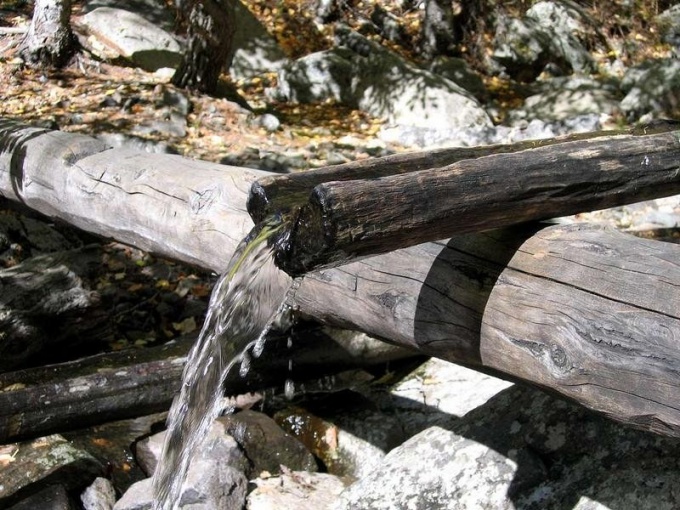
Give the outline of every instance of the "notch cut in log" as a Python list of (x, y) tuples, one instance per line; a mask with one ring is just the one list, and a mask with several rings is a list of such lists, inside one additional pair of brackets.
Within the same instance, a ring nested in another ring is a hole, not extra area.
[[(360, 180), (333, 180), (332, 169), (323, 169), (323, 176), (330, 181), (316, 185), (295, 218), (289, 240), (277, 253), (277, 261), (280, 267), (293, 276), (298, 276), (315, 269), (344, 263), (353, 258), (360, 258), (461, 234), (483, 231), (528, 221), (547, 219), (680, 193), (680, 130), (654, 134), (607, 136), (543, 145), (536, 148), (492, 154), (478, 158), (461, 160), (447, 166)], [(341, 168), (341, 177), (347, 173)]]

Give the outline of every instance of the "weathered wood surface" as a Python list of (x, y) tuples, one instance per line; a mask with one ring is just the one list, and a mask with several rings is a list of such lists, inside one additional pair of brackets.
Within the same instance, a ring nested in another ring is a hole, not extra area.
[[(167, 410), (180, 387), (182, 374), (188, 352), (195, 340), (193, 335), (159, 347), (129, 350), (92, 356), (76, 361), (0, 374), (0, 443), (79, 428), (90, 425)], [(307, 382), (311, 379), (336, 374), (343, 370), (372, 366), (391, 361), (412, 357), (418, 353), (405, 349), (376, 347), (379, 341), (355, 335), (340, 335), (313, 325), (299, 329), (288, 347), (288, 336), (269, 336), (266, 348), (259, 358), (252, 358), (250, 371), (242, 378), (237, 370), (232, 370), (227, 379), (226, 388), (227, 395), (235, 395), (277, 387), (283, 389), (286, 379)], [(290, 358), (294, 360), (293, 368), (288, 367)]]
[(619, 421), (662, 434), (680, 437), (680, 246), (637, 238), (611, 230), (577, 225), (557, 225), (533, 233), (527, 226), (458, 237), (444, 242), (423, 244), (336, 268), (312, 273), (304, 278), (294, 298), (302, 313), (326, 322), (360, 330), (427, 354), (515, 380), (528, 382), (560, 394)]
[(397, 154), (384, 157), (354, 161), (338, 165), (324, 167), (309, 171), (286, 174), (277, 174), (259, 179), (252, 185), (248, 200), (248, 211), (256, 222), (262, 221), (268, 214), (286, 212), (305, 203), (310, 193), (317, 185), (332, 181), (345, 181), (377, 178), (442, 167), (464, 160), (478, 158), (484, 156), (514, 152), (548, 146), (560, 143), (626, 134), (635, 135), (643, 135), (666, 132), (678, 128), (678, 124), (673, 122), (660, 121), (653, 124), (617, 131), (608, 131), (574, 134), (555, 138), (526, 141), (509, 144), (473, 147), (456, 147)]
[(13, 369), (37, 354), (75, 348), (84, 343), (100, 345), (112, 339), (113, 333), (107, 320), (107, 313), (100, 301), (100, 295), (82, 286), (82, 278), (92, 271), (93, 266), (101, 264), (101, 249), (95, 246), (80, 249), (33, 257), (13, 267), (0, 270), (0, 371)]
[(41, 213), (60, 219), (85, 230), (130, 244), (150, 252), (219, 271), (225, 268), (230, 255), (253, 224), (246, 214), (244, 197), (254, 179), (270, 175), (265, 172), (187, 159), (179, 156), (152, 154), (126, 149), (111, 149), (103, 142), (87, 136), (23, 126), (0, 118), (0, 196), (19, 202)]
[[(302, 312), (330, 324), (366, 331), (385, 340), (508, 378), (519, 379), (559, 393), (622, 422), (669, 435), (680, 436), (680, 408), (677, 388), (680, 363), (678, 312), (680, 284), (678, 246), (641, 240), (618, 233), (572, 227), (555, 227), (535, 233), (521, 228), (460, 236), (450, 241), (427, 243), (305, 276), (293, 299)], [(140, 191), (88, 194), (89, 207), (98, 211), (89, 222), (75, 214), (80, 227), (105, 234), (111, 221), (111, 236), (141, 247), (158, 246), (152, 250), (220, 271), (224, 268), (233, 248), (224, 240), (243, 236), (252, 226), (245, 210), (247, 188), (240, 179), (220, 184), (232, 198), (233, 222), (202, 229), (202, 215), (182, 212), (186, 236), (173, 233), (171, 214), (160, 214), (163, 200), (176, 204), (173, 181), (159, 178), (146, 184), (156, 190), (152, 197)], [(37, 186), (35, 168), (48, 175), (50, 168), (78, 176), (83, 172), (50, 159), (50, 154), (64, 154), (55, 148), (40, 158), (28, 141), (11, 143), (22, 149), (20, 157), (5, 143), (0, 159), (0, 175), (24, 186), (10, 197), (67, 219), (72, 215), (59, 213), (59, 202), (43, 192), (43, 198), (26, 200), (26, 189)], [(110, 150), (110, 158), (98, 157), (120, 181), (131, 182), (128, 173), (146, 172), (113, 157), (124, 153)], [(148, 215), (126, 215), (127, 229), (117, 229), (120, 212), (133, 200), (142, 211), (145, 199), (158, 202)], [(192, 165), (179, 158), (144, 155), (167, 164)], [(69, 187), (63, 182), (58, 196), (64, 197), (64, 209), (70, 210)], [(60, 133), (56, 144), (72, 145), (68, 134)], [(79, 177), (72, 181), (93, 185), (93, 177)], [(142, 164), (147, 160), (131, 153), (130, 159)], [(522, 320), (520, 313), (530, 313), (531, 322)], [(108, 184), (101, 187), (115, 192), (116, 186)], [(201, 243), (195, 241), (194, 232), (201, 233)]]
[(374, 255), (417, 244), (461, 234), (621, 205), (680, 193), (680, 130), (643, 136), (621, 135), (558, 143), (509, 153), (492, 154), (479, 158), (462, 160), (447, 166), (370, 179), (325, 182), (314, 187), (308, 201), (300, 210), (287, 248), (278, 254), (279, 265), (292, 275), (301, 275), (316, 268), (344, 263), (349, 259)]

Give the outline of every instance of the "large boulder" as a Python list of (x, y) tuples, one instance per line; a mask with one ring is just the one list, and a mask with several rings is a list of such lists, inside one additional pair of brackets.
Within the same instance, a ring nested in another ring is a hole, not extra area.
[(521, 81), (533, 81), (548, 65), (562, 73), (588, 73), (595, 70), (595, 64), (588, 50), (589, 45), (597, 44), (604, 45), (604, 40), (586, 14), (576, 3), (566, 0), (561, 1), (541, 1), (533, 5), (522, 18), (510, 18), (502, 14), (497, 19), (492, 58), (501, 65), (510, 76)]
[(540, 120), (545, 122), (560, 121), (590, 114), (609, 116), (615, 115), (619, 110), (619, 101), (620, 97), (619, 84), (615, 81), (608, 82), (580, 76), (569, 76), (554, 78), (537, 83), (537, 92), (526, 98), (523, 105), (519, 108), (509, 112), (507, 118), (512, 125), (520, 121)]
[(471, 93), (448, 79), (410, 64), (394, 53), (346, 28), (337, 27), (338, 48), (313, 54), (286, 65), (279, 74), (278, 88), (272, 92), (276, 99), (297, 102), (310, 102), (331, 99), (361, 110), (383, 120), (392, 128), (411, 127), (449, 133), (472, 128), (488, 127), (492, 125), (490, 118)]
[(662, 117), (677, 118), (680, 113), (680, 60), (672, 58), (664, 59), (649, 60), (637, 66), (630, 68), (626, 73), (622, 81), (622, 88), (626, 94), (620, 104), (621, 109), (626, 115), (630, 121), (641, 119), (646, 120)]
[(169, 33), (140, 15), (120, 8), (104, 7), (98, 7), (77, 19), (74, 29), (82, 45), (96, 56), (106, 60), (127, 59), (143, 69), (154, 71), (166, 67), (175, 67), (180, 63), (182, 49), (176, 39)]
[[(83, 9), (85, 15), (78, 18), (75, 28), (82, 45), (98, 57), (107, 60), (126, 59), (147, 70), (154, 71), (161, 68), (176, 68), (182, 58), (183, 46), (174, 34), (174, 15), (164, 2), (157, 0), (90, 0)], [(235, 2), (235, 17), (236, 21), (229, 72), (234, 79), (248, 78), (267, 72), (275, 72), (287, 61), (287, 57), (276, 41), (247, 7), (240, 2)]]
[(343, 492), (334, 508), (358, 510), (404, 508), (470, 509), (487, 508), (501, 509), (578, 508), (582, 510), (600, 508), (677, 508), (680, 503), (678, 464), (680, 442), (624, 427), (575, 405), (554, 398), (533, 388), (516, 386), (503, 391), (483, 405), (461, 418), (451, 416), (448, 422), (427, 428), (387, 454), (380, 465)]

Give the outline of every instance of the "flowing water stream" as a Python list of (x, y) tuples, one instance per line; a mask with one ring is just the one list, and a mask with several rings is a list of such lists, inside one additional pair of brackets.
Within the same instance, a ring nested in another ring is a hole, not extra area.
[(218, 281), (212, 293), (208, 312), (201, 332), (186, 361), (180, 393), (176, 397), (170, 410), (164, 448), (153, 478), (154, 496), (154, 510), (173, 510), (178, 507), (182, 488), (192, 454), (203, 439), (214, 418), (220, 413), (224, 381), (230, 370), (240, 362), (242, 374), (247, 371), (250, 350), (256, 356), (262, 351), (265, 335), (274, 322), (287, 314), (285, 302), (293, 281), (274, 264), (273, 252), (277, 242), (284, 242), (285, 226), (280, 219), (272, 217), (258, 225), (238, 247), (225, 272)]

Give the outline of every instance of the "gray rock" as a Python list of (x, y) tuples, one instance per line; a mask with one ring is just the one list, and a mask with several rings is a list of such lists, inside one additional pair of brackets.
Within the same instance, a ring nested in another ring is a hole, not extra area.
[(397, 55), (357, 33), (339, 26), (336, 33), (340, 47), (310, 55), (291, 63), (279, 72), (278, 88), (271, 93), (276, 99), (297, 102), (313, 102), (331, 99), (366, 112), (375, 117), (383, 119), (392, 126), (423, 129), (463, 129), (471, 127), (491, 126), (490, 118), (471, 94), (460, 86), (427, 70), (423, 70), (409, 64)]
[(104, 469), (102, 464), (86, 451), (76, 448), (59, 435), (52, 435), (17, 444), (15, 453), (12, 461), (3, 466), (0, 484), (0, 507), (6, 506), (32, 493), (48, 483), (61, 486), (68, 491), (85, 489), (97, 476), (102, 476)]
[(626, 73), (622, 81), (622, 89), (627, 93), (619, 105), (630, 121), (644, 117), (648, 120), (667, 116), (673, 118), (677, 115), (680, 102), (680, 60), (671, 58), (651, 60), (631, 68)]
[(352, 81), (352, 95), (356, 101), (358, 108), (394, 126), (406, 126), (430, 129), (436, 126), (439, 129), (465, 129), (473, 126), (478, 128), (492, 125), (490, 118), (471, 94), (456, 84), (429, 71), (423, 70), (409, 64), (397, 55), (351, 30), (337, 28), (336, 33), (338, 41), (354, 53), (352, 60), (355, 71)]
[(332, 100), (342, 103), (351, 105), (355, 103), (351, 89), (352, 77), (355, 71), (351, 61), (352, 53), (344, 48), (336, 48), (314, 53), (291, 62), (284, 66), (278, 73), (277, 87), (271, 94), (274, 98), (283, 101), (302, 103), (322, 102), (328, 100)]
[(590, 114), (603, 115), (615, 115), (619, 110), (618, 88), (616, 84), (602, 83), (591, 78), (570, 76), (553, 78), (540, 83), (541, 91), (527, 98), (521, 108), (508, 112), (508, 122), (512, 125), (520, 121), (528, 121), (537, 119), (545, 122), (560, 121)]
[(175, 27), (175, 17), (172, 11), (163, 0), (89, 0), (82, 6), (82, 13), (86, 14), (100, 7), (106, 7), (122, 9), (139, 15), (154, 25), (159, 26), (165, 31), (172, 32)]
[(663, 41), (670, 45), (674, 48), (674, 52), (676, 56), (680, 55), (680, 4), (678, 4), (668, 8), (656, 17), (656, 22)]
[(107, 478), (97, 477), (91, 485), (87, 487), (80, 497), (84, 510), (112, 510), (116, 500), (115, 488)]
[(487, 90), (480, 76), (469, 68), (468, 64), (464, 59), (444, 56), (437, 56), (429, 65), (428, 69), (435, 74), (441, 76), (458, 85), (469, 92), (477, 98), (483, 100), (487, 95)]
[(127, 59), (142, 68), (151, 71), (166, 67), (177, 67), (181, 57), (181, 49), (179, 44), (173, 36), (161, 28), (137, 14), (123, 9), (108, 7), (99, 7), (80, 17), (74, 25), (75, 30), (82, 45), (99, 58), (110, 60), (121, 58)]
[(233, 45), (234, 51), (229, 72), (233, 78), (238, 79), (249, 78), (262, 73), (278, 71), (288, 60), (285, 54), (276, 41), (253, 14), (240, 2), (236, 2), (235, 9), (235, 15), (238, 21), (234, 35)]
[(153, 503), (153, 494), (152, 479), (148, 478), (132, 484), (114, 506), (112, 510), (151, 510)]
[(595, 71), (595, 65), (591, 55), (584, 45), (584, 41), (597, 39), (599, 35), (595, 27), (586, 12), (575, 2), (564, 0), (560, 1), (541, 1), (534, 4), (526, 13), (526, 17), (535, 20), (543, 32), (549, 36), (550, 44), (549, 49), (554, 59), (566, 61), (574, 72), (585, 73)]
[(572, 71), (582, 73), (595, 71), (595, 64), (585, 45), (585, 41), (604, 40), (586, 14), (575, 2), (565, 0), (559, 1), (541, 1), (534, 4), (521, 19), (500, 15), (497, 19), (492, 58), (503, 66), (508, 74), (518, 80), (529, 82), (536, 78), (549, 64), (559, 73)]
[(548, 35), (542, 31), (539, 22), (532, 18), (510, 18), (504, 15), (499, 15), (495, 30), (492, 58), (502, 66), (507, 74), (519, 81), (529, 82), (535, 79), (551, 60), (549, 55), (550, 39)]
[(260, 478), (253, 480), (257, 487), (250, 493), (247, 499), (247, 510), (270, 510), (274, 509), (281, 510), (293, 509), (298, 510), (329, 510), (337, 497), (344, 488), (343, 482), (338, 478), (332, 475), (324, 473), (289, 472), (278, 477), (266, 478)]
[(274, 115), (267, 113), (259, 117), (257, 121), (259, 125), (263, 128), (268, 132), (273, 132), (277, 131), (280, 127), (281, 123), (279, 119)]
[(351, 486), (342, 494), (336, 507), (344, 509), (430, 508), (463, 509), (493, 508), (506, 509), (577, 508), (676, 508), (680, 503), (678, 460), (680, 440), (662, 437), (624, 427), (578, 406), (552, 397), (533, 388), (514, 385), (488, 400), (485, 404), (459, 418), (452, 416), (437, 427), (428, 428), (388, 453), (381, 466)]

